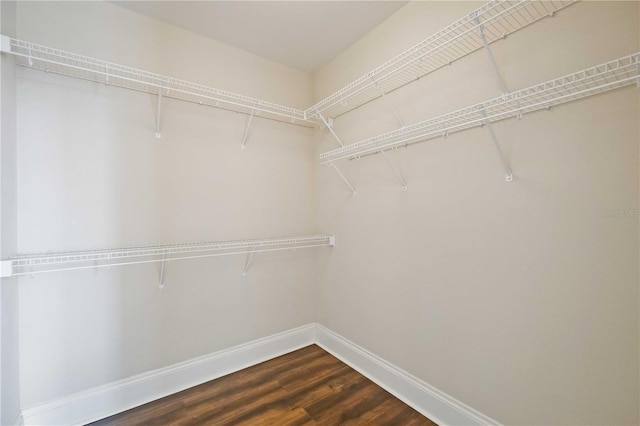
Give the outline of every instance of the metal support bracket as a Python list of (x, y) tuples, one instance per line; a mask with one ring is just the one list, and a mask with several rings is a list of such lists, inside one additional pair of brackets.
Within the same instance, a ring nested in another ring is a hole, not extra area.
[(352, 192), (353, 197), (354, 196), (356, 195), (356, 191), (343, 174), (333, 162), (329, 164), (337, 173), (339, 176)]
[(406, 182), (402, 176), (394, 166), (393, 164), (388, 156), (385, 151), (379, 151), (382, 155), (385, 160), (396, 176), (401, 183), (402, 185), (403, 191), (407, 191), (408, 187)]
[(485, 118), (484, 123), (487, 129), (497, 151), (506, 173), (506, 182), (513, 182), (513, 174), (511, 169), (506, 159), (505, 158), (496, 136), (493, 130), (491, 122), (486, 118), (486, 113), (483, 109), (482, 114)]
[[(509, 92), (508, 88), (498, 68), (497, 63), (494, 56), (485, 34), (484, 29), (484, 25), (480, 21), (478, 17), (476, 17), (475, 20), (478, 24), (479, 31), (483, 44), (485, 50), (489, 58), (493, 68), (498, 85), (504, 96), (506, 96)], [(518, 120), (522, 119), (522, 113), (518, 113), (517, 118)], [(518, 106), (520, 103), (518, 100)]]
[(495, 58), (487, 40), (484, 29), (484, 25), (480, 21), (479, 17), (476, 17), (475, 20), (478, 24), (479, 33), (486, 51), (494, 70), (497, 82), (504, 95), (509, 93), (507, 86), (502, 76), (499, 71)]
[[(483, 43), (484, 48), (491, 62), (498, 84), (504, 95), (508, 95), (509, 91), (505, 82), (499, 70), (494, 56), (485, 34), (484, 26), (480, 21), (479, 16), (474, 19), (478, 24), (479, 33)], [(486, 112), (482, 109), (482, 114), (484, 118), (483, 123), (486, 127), (493, 143), (498, 153), (506, 174), (506, 182), (513, 182), (513, 173), (505, 157), (499, 144), (491, 123), (488, 119)], [(518, 114), (518, 119), (522, 118), (522, 114)]]
[(400, 118), (398, 113), (396, 109), (386, 96), (386, 94), (381, 88), (378, 82), (372, 77), (371, 78), (374, 83), (375, 87), (375, 89), (378, 91), (388, 107), (391, 111), (401, 128), (405, 127), (405, 125), (401, 118)]
[(245, 276), (249, 275), (248, 274), (248, 271), (254, 259), (256, 253), (252, 251), (248, 254), (246, 259), (245, 264), (242, 275)]
[(161, 108), (163, 92), (163, 84), (161, 81), (160, 86), (158, 92), (157, 113), (156, 131), (155, 136), (158, 139), (162, 138), (161, 137)]
[(159, 289), (163, 289), (164, 287), (164, 277), (165, 263), (166, 255), (163, 255), (162, 260), (160, 272), (159, 283)]
[(439, 124), (442, 130), (442, 136), (445, 140), (448, 136), (448, 129), (444, 124), (443, 120), (441, 119), (439, 119)]
[(316, 110), (316, 111), (318, 115), (321, 119), (324, 124), (329, 130), (339, 144), (341, 146), (345, 146), (344, 145), (341, 140), (335, 132), (333, 128), (333, 122), (329, 123), (325, 117), (321, 114), (319, 110)]
[(32, 57), (31, 44), (29, 44), (27, 49), (28, 51), (28, 63), (30, 67), (33, 67), (33, 61)]
[(249, 129), (253, 118), (256, 113), (256, 108), (252, 109), (252, 110), (247, 123), (245, 129), (241, 146), (242, 151), (246, 148), (246, 144), (248, 136)]

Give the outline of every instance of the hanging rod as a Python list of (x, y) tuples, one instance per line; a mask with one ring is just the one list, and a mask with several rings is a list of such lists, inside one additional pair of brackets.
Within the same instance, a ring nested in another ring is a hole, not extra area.
[(496, 0), (488, 3), (470, 13), (433, 35), (395, 57), (305, 110), (305, 117), (310, 118), (322, 113), (327, 117), (335, 118), (380, 97), (380, 92), (388, 93), (437, 70), (484, 47), (484, 43), (478, 32), (479, 27), (483, 26), (488, 43), (492, 43), (509, 35), (572, 4), (578, 0)]
[(411, 125), (320, 154), (320, 164), (327, 164), (338, 160), (357, 158), (363, 155), (440, 137), (445, 137), (451, 133), (483, 125), (486, 121), (493, 122), (513, 117), (520, 118), (523, 114), (539, 110), (633, 84), (640, 84), (640, 53), (635, 53), (630, 55), (514, 92), (447, 114)]
[(249, 115), (253, 112), (259, 112), (262, 117), (306, 127), (312, 127), (320, 121), (305, 118), (304, 111), (270, 102), (174, 78), (52, 48), (2, 35), (0, 39), (0, 51), (16, 56), (18, 65), (53, 73), (156, 95), (162, 90), (165, 97), (233, 111)]
[(296, 237), (225, 241), (215, 242), (205, 242), (125, 248), (83, 251), (53, 252), (20, 255), (1, 261), (0, 276), (4, 277), (62, 271), (158, 262), (231, 255), (331, 246), (335, 246), (335, 236), (314, 235)]

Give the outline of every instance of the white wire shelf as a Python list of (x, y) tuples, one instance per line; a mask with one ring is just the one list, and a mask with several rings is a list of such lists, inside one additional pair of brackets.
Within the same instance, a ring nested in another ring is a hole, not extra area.
[(265, 252), (335, 246), (335, 236), (313, 235), (309, 236), (278, 238), (273, 238), (211, 242), (204, 242), (180, 244), (98, 250), (65, 252), (54, 252), (20, 255), (2, 261), (1, 276), (3, 277), (82, 269), (171, 261), (200, 258), (244, 254), (252, 255), (258, 253)]
[(1, 51), (16, 56), (18, 65), (75, 78), (91, 81), (156, 95), (162, 90), (162, 96), (207, 106), (229, 110), (245, 114), (254, 114), (262, 117), (309, 127), (315, 124), (312, 120), (305, 120), (304, 111), (270, 102), (166, 76), (48, 47), (2, 35)]
[(349, 159), (439, 137), (445, 137), (451, 133), (479, 126), (485, 124), (513, 117), (519, 117), (523, 114), (552, 107), (564, 103), (630, 85), (636, 83), (640, 88), (640, 53), (635, 53), (624, 57), (514, 92), (509, 93), (494, 99), (411, 125), (320, 154), (320, 164), (328, 164), (343, 159)]
[(335, 118), (379, 97), (384, 93), (388, 93), (439, 69), (461, 58), (482, 48), (484, 44), (480, 31), (482, 29), (489, 44), (501, 39), (572, 4), (578, 0), (496, 0), (488, 3), (366, 74), (307, 109), (304, 114), (308, 118), (317, 116), (318, 112), (327, 117)]

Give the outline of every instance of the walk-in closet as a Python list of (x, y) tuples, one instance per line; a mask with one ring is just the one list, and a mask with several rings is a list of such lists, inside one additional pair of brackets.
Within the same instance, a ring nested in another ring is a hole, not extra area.
[(565, 0), (419, 1), (0, 1), (0, 425), (638, 425), (640, 421), (640, 1)]

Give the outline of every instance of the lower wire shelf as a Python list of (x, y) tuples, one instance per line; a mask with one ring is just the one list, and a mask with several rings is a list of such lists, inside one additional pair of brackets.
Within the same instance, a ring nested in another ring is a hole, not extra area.
[[(231, 255), (246, 254), (252, 256), (257, 253), (265, 252), (335, 246), (335, 235), (312, 235), (295, 237), (254, 239), (210, 242), (204, 242), (97, 250), (60, 252), (53, 252), (19, 255), (1, 261), (0, 276), (5, 277), (82, 269), (160, 262)], [(245, 266), (245, 274), (249, 262)]]
[(362, 156), (440, 137), (445, 137), (449, 134), (514, 117), (520, 118), (524, 114), (540, 110), (634, 84), (640, 87), (640, 52), (632, 54), (567, 75), (520, 90), (434, 118), (410, 125), (320, 154), (320, 164), (328, 165), (341, 159), (356, 159)]

